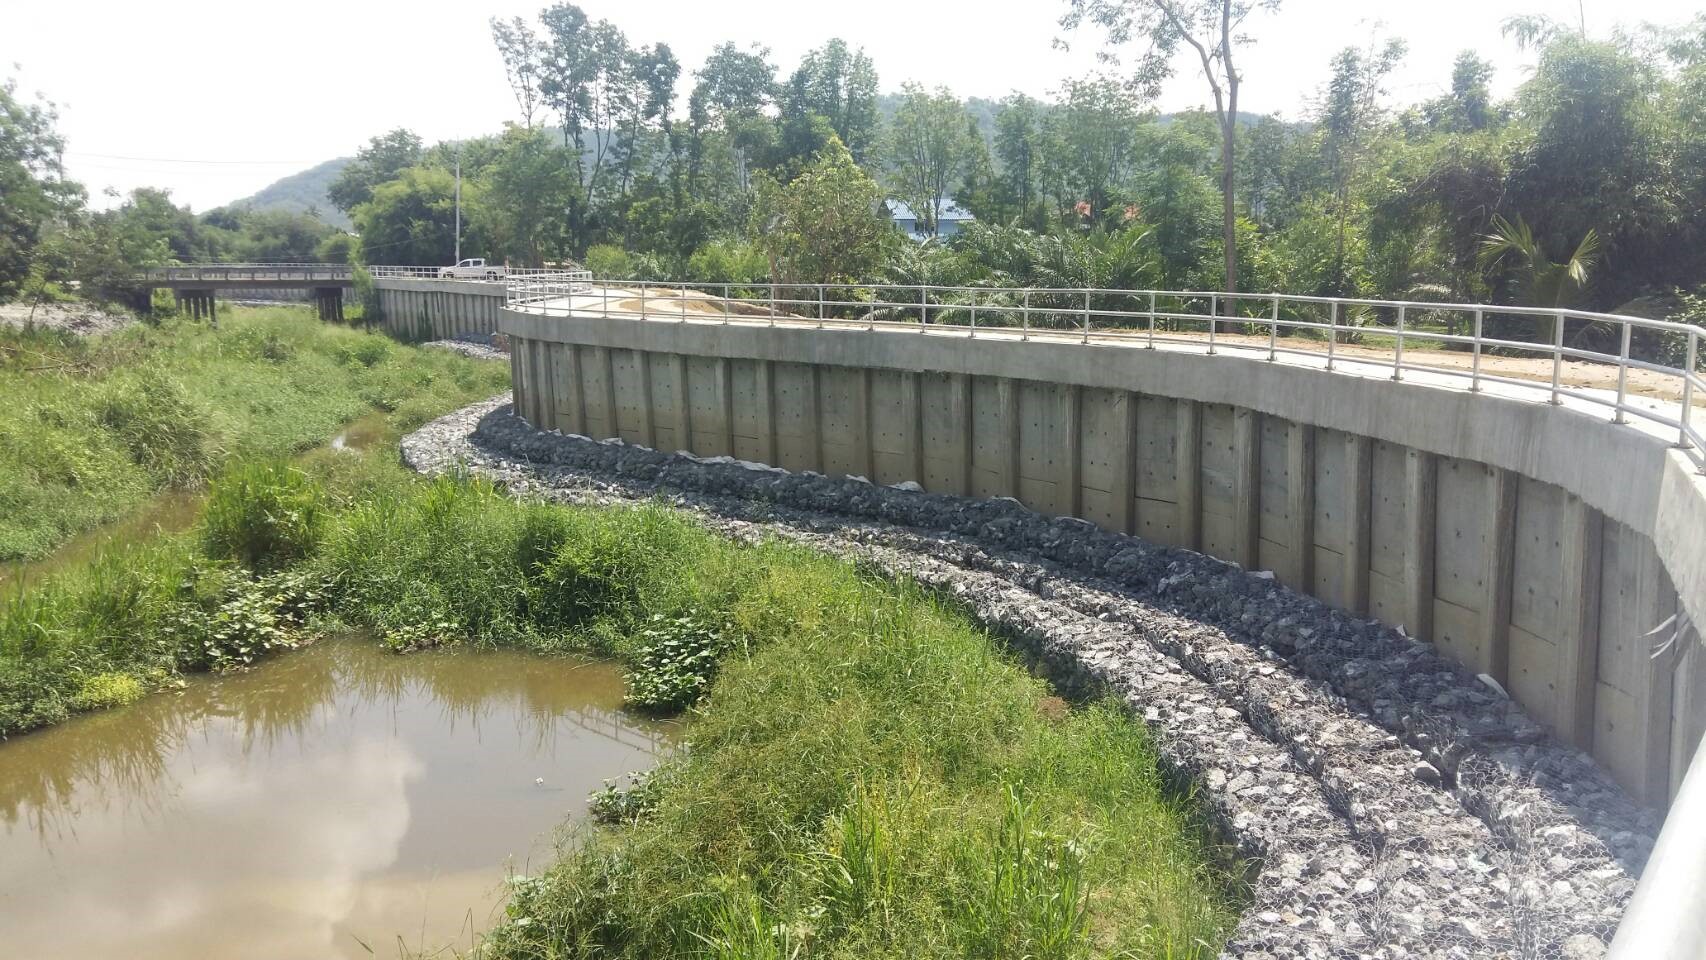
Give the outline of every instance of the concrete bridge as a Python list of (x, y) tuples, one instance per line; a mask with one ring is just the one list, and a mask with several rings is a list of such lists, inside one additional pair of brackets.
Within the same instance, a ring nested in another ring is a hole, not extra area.
[(149, 291), (159, 288), (171, 289), (176, 296), (178, 307), (196, 317), (216, 318), (216, 291), (299, 289), (310, 290), (320, 318), (326, 320), (343, 320), (343, 292), (354, 286), (354, 268), (348, 265), (303, 263), (234, 264), (196, 264), (150, 268), (141, 277), (141, 288)]
[[(1635, 798), (1696, 813), (1671, 817), (1636, 906), (1649, 919), (1674, 913), (1662, 893), (1706, 885), (1706, 764), (1693, 762), (1706, 727), (1706, 653), (1696, 625), (1706, 623), (1706, 391), (1698, 329), (1631, 317), (1490, 307), (1271, 296), (1240, 297), (1235, 332), (1227, 332), (1221, 294), (1181, 292), (619, 284), (522, 278), (499, 284), (390, 279), (376, 280), (386, 325), (405, 335), (480, 330), (509, 336), (517, 411), (537, 427), (629, 442), (968, 495), (1014, 497), (1034, 509), (1230, 560), (1339, 607), (1401, 628), (1504, 690), (1561, 740), (1593, 755)], [(1673, 931), (1675, 920), (1633, 925)]]

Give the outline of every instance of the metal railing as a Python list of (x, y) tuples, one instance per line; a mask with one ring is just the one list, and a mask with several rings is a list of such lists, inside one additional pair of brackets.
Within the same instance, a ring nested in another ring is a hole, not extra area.
[(142, 279), (151, 282), (200, 281), (313, 280), (347, 281), (353, 278), (353, 267), (341, 264), (272, 262), (268, 263), (221, 263), (187, 264), (147, 268), (142, 271)]
[[(1552, 308), (1194, 291), (821, 284), (591, 282), (583, 271), (571, 277), (513, 276), (506, 283), (507, 306), (550, 315), (576, 313), (665, 321), (917, 332), (930, 335), (1026, 341), (1127, 342), (1150, 348), (1182, 346), (1261, 359), (1310, 358), (1328, 369), (1385, 370), (1396, 381), (1417, 373), (1463, 380), (1474, 393), (1494, 384), (1558, 405), (1572, 399), (1601, 407), (1618, 424), (1640, 419), (1673, 433), (1676, 442), (1706, 474), (1706, 410), (1696, 410), (1696, 397), (1706, 401), (1700, 326), (1644, 318)], [(1507, 368), (1513, 358), (1531, 361), (1524, 377)], [(1603, 381), (1603, 388), (1578, 383), (1582, 379)]]
[[(372, 265), (365, 268), (373, 278), (464, 280), (482, 282), (495, 282), (484, 277), (458, 277), (440, 276), (449, 267), (390, 265)], [(560, 279), (566, 282), (590, 282), (591, 274), (585, 270), (568, 268), (503, 268), (494, 266), (493, 271), (501, 273), (495, 280), (516, 279)]]

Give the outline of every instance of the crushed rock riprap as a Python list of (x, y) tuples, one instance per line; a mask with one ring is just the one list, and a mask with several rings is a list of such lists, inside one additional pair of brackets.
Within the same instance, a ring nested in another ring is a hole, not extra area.
[(420, 473), (464, 471), (489, 477), (521, 496), (594, 504), (663, 500), (699, 514), (712, 529), (739, 539), (778, 537), (803, 542), (953, 596), (983, 626), (1006, 639), (1062, 688), (1117, 694), (1152, 731), (1169, 774), (1196, 786), (1206, 813), (1256, 870), (1247, 907), (1224, 952), (1242, 958), (1435, 957), (1591, 958), (1603, 955), (1658, 831), (1659, 815), (1634, 803), (1584, 753), (1555, 741), (1519, 707), (1422, 643), (1213, 558), (1100, 530), (1081, 519), (1045, 517), (1008, 498), (974, 499), (679, 453), (538, 430), (513, 413), (507, 395), (435, 420), (402, 441), (403, 460)]
[(133, 314), (109, 310), (93, 304), (78, 301), (68, 302), (34, 302), (26, 300), (0, 305), (0, 326), (59, 330), (82, 336), (93, 336), (107, 333), (138, 322)]
[(477, 333), (461, 333), (452, 338), (425, 342), (421, 346), (449, 350), (475, 359), (510, 360), (510, 355), (507, 351), (507, 340), (499, 336)]

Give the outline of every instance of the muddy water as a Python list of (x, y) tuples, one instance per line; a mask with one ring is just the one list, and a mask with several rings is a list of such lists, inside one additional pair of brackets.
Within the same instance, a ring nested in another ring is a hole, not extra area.
[(279, 657), (248, 673), (196, 681), (181, 691), (0, 743), (0, 921), (8, 957), (245, 958), (371, 957), (468, 945), (499, 913), (505, 873), (534, 871), (554, 856), (554, 827), (585, 814), (585, 795), (606, 779), (651, 766), (673, 736), (673, 726), (640, 720), (620, 712), (621, 676), (612, 664), (497, 653), (439, 652), (396, 657), (367, 640), (344, 637)]
[[(0, 587), (12, 589), (41, 581), (57, 573), (84, 565), (98, 557), (108, 547), (187, 530), (199, 518), (205, 499), (205, 490), (168, 489), (160, 491), (126, 516), (84, 532), (70, 539), (39, 560), (0, 566)], [(360, 452), (385, 440), (387, 431), (386, 413), (376, 411), (350, 422), (326, 445), (333, 451)]]

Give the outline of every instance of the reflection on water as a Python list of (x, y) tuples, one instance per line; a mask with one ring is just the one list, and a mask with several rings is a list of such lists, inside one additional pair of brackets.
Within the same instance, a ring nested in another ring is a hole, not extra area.
[(551, 828), (584, 810), (586, 794), (605, 779), (650, 766), (672, 736), (672, 727), (622, 714), (620, 671), (610, 664), (497, 653), (387, 654), (368, 641), (342, 638), (281, 657), (245, 674), (196, 682), (184, 690), (0, 743), (0, 920), (10, 958), (82, 956), (267, 958), (344, 956), (396, 955), (398, 940), (414, 950), (469, 943), (498, 904), (507, 858), (519, 871), (552, 855)]

